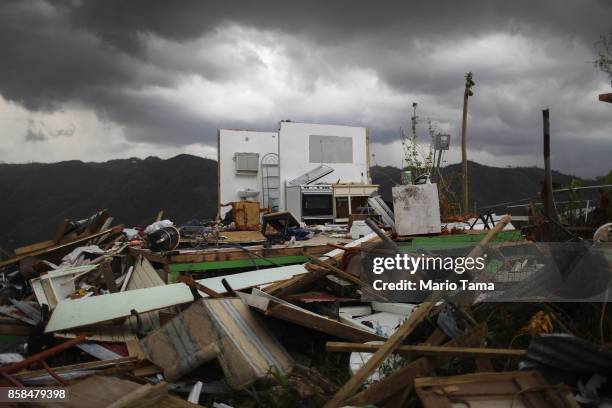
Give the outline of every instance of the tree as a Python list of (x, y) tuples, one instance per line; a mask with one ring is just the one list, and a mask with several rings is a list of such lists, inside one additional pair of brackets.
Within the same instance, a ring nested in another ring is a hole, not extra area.
[(601, 71), (605, 73), (612, 78), (612, 27), (607, 35), (602, 35), (600, 39), (596, 44), (598, 55), (597, 59), (594, 62), (595, 66)]
[(430, 141), (428, 151), (425, 153), (419, 148), (417, 130), (418, 121), (417, 108), (418, 105), (415, 101), (412, 105), (411, 128), (411, 134), (409, 137), (400, 126), (400, 140), (402, 144), (404, 155), (404, 161), (403, 166), (405, 170), (410, 170), (414, 179), (422, 175), (430, 174), (432, 169), (433, 147), (433, 140), (436, 130), (429, 118), (428, 121), (428, 130)]

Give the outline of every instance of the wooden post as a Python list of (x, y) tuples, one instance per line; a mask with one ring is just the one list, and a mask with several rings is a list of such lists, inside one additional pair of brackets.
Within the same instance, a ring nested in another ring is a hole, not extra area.
[(605, 94), (600, 94), (599, 97), (599, 101), (610, 103), (612, 103), (612, 93), (607, 93)]
[(484, 252), (485, 247), (496, 237), (498, 233), (502, 231), (505, 227), (511, 220), (511, 215), (506, 215), (501, 218), (493, 228), (489, 230), (485, 236), (469, 253), (466, 258), (476, 258), (481, 256)]
[(550, 160), (550, 128), (549, 109), (542, 110), (543, 118), (543, 150), (545, 175), (542, 194), (543, 207), (546, 220), (544, 238), (547, 240), (551, 240), (553, 236), (553, 226), (550, 221), (557, 221), (557, 215), (554, 206), (554, 201), (552, 187), (552, 172)]
[(467, 128), (468, 100), (473, 94), (471, 87), (475, 84), (472, 78), (472, 73), (468, 72), (465, 77), (466, 81), (465, 86), (463, 107), (462, 128), (462, 210), (463, 214), (467, 213), (469, 208), (468, 185), (468, 175), (467, 152)]

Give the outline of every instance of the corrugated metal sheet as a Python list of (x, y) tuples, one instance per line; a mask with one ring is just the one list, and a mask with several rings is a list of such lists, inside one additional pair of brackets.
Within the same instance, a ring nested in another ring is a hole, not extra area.
[(532, 340), (527, 351), (527, 355), (521, 362), (521, 368), (529, 368), (545, 366), (567, 371), (576, 372), (612, 372), (612, 351), (583, 339), (567, 334), (544, 334), (537, 337)]

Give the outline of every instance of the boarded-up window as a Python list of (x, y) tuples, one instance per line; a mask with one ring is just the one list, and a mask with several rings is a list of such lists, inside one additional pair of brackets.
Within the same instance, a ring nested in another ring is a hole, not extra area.
[(312, 163), (353, 163), (353, 153), (352, 138), (350, 137), (329, 136), (315, 135), (309, 135), (309, 161)]

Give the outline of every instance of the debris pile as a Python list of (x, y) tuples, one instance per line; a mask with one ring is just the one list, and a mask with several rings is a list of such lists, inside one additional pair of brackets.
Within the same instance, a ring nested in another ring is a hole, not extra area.
[[(159, 214), (156, 221), (142, 229), (113, 225), (111, 216), (103, 210), (81, 221), (65, 220), (50, 240), (15, 249), (0, 260), (2, 287), (0, 291), (0, 372), (4, 386), (68, 387), (71, 406), (193, 406), (197, 404), (216, 407), (269, 406), (426, 406), (507, 406), (562, 407), (610, 402), (612, 361), (610, 322), (605, 303), (490, 302), (486, 293), (471, 292), (458, 298), (440, 290), (426, 290), (419, 302), (390, 301), (386, 292), (373, 290), (363, 262), (372, 253), (447, 254), (472, 257), (488, 255), (487, 274), (501, 284), (537, 276), (545, 265), (543, 251), (511, 226), (509, 216), (491, 218), (476, 228), (445, 226), (445, 233), (416, 237), (398, 236), (389, 209), (374, 197), (370, 199), (379, 216), (355, 221), (354, 227), (332, 225), (304, 226), (289, 212), (265, 214), (260, 225), (233, 223), (232, 227), (194, 221), (179, 227)], [(404, 218), (399, 229), (415, 226)]]

